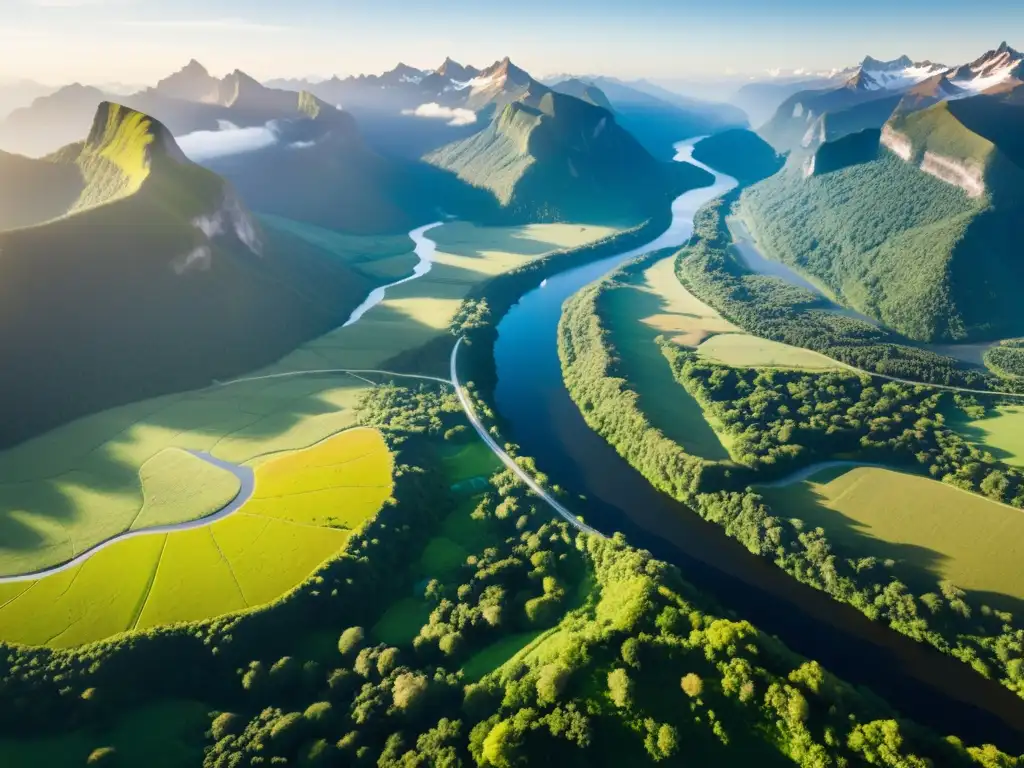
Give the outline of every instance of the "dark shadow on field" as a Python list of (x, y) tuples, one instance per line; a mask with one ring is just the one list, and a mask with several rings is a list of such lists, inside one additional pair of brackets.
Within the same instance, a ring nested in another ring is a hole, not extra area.
[(711, 461), (729, 461), (729, 454), (705, 418), (701, 406), (674, 377), (669, 364), (654, 339), (665, 333), (642, 322), (642, 318), (671, 312), (662, 297), (638, 287), (643, 276), (636, 276), (629, 282), (606, 293), (599, 298), (602, 320), (619, 355), (619, 370), (638, 396), (638, 405), (654, 426), (689, 452)]
[[(1012, 453), (996, 446), (987, 443), (988, 435), (981, 425), (969, 423), (963, 415), (958, 412), (954, 414), (947, 414), (947, 426), (960, 435), (976, 448), (989, 453), (995, 458), (1003, 461), (1015, 457)], [(990, 418), (998, 418), (994, 413)]]
[[(836, 555), (844, 559), (855, 560), (872, 557), (880, 562), (874, 566), (874, 575), (890, 573), (906, 585), (916, 595), (939, 591), (937, 583), (947, 577), (942, 572), (942, 567), (949, 559), (948, 555), (928, 547), (905, 543), (890, 542), (872, 535), (866, 524), (826, 505), (826, 496), (813, 489), (805, 481), (785, 488), (760, 489), (778, 518), (802, 520), (807, 531), (819, 527), (824, 529)], [(992, 591), (970, 590), (968, 594), (972, 603), (983, 604), (995, 609), (1012, 612), (1015, 616), (1024, 616), (1024, 599)], [(853, 470), (853, 467), (834, 467), (814, 475), (815, 482), (824, 484), (832, 481)], [(887, 560), (894, 561), (891, 570), (882, 563)], [(884, 584), (889, 578), (879, 578)]]
[[(284, 433), (306, 418), (335, 412), (338, 407), (320, 396), (318, 389), (341, 387), (361, 387), (370, 385), (347, 374), (318, 374), (211, 387), (119, 407), (79, 419), (0, 453), (0, 551), (28, 552), (45, 544), (39, 532), (21, 519), (26, 514), (39, 516), (62, 526), (78, 520), (82, 515), (75, 503), (75, 488), (93, 493), (129, 496), (141, 501), (139, 465), (121, 455), (131, 440), (131, 430), (139, 425), (163, 428), (174, 434), (189, 432), (216, 438), (243, 433), (246, 439), (258, 440)], [(432, 337), (438, 331), (386, 306), (375, 307), (378, 321), (400, 323), (414, 339)], [(364, 366), (347, 364), (345, 350), (329, 349), (325, 358), (319, 354), (304, 355), (300, 371)], [(429, 382), (395, 378), (394, 382), (407, 386), (434, 386)], [(275, 364), (247, 375), (276, 372)], [(316, 346), (304, 345), (295, 352), (316, 352)], [(449, 351), (454, 339), (445, 333)], [(373, 376), (371, 382), (380, 383), (385, 377)], [(174, 437), (168, 437), (168, 446), (174, 445)]]

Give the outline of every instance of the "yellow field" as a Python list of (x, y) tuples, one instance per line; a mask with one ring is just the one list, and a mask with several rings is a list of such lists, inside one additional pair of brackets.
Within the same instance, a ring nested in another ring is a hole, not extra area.
[(842, 368), (837, 362), (817, 352), (742, 333), (729, 333), (712, 337), (703, 342), (697, 349), (698, 355), (712, 362), (735, 367), (771, 367), (810, 370), (822, 370)]
[(179, 449), (204, 450), (223, 460), (243, 464), (264, 455), (306, 447), (354, 424), (353, 407), (369, 385), (348, 375), (330, 376), (256, 381), (200, 392), (160, 398), (92, 415), (0, 453), (0, 576), (51, 567), (123, 531), (200, 518), (222, 508), (238, 491), (234, 476)]
[[(147, 400), (91, 415), (0, 453), (0, 577), (58, 565), (99, 542), (154, 519), (166, 521), (195, 519), (209, 513), (229, 481), (214, 469), (202, 470), (211, 487), (199, 487), (187, 468), (192, 462), (153, 459), (170, 447), (203, 450), (232, 463), (253, 463), (262, 456), (306, 447), (353, 424), (352, 407), (369, 385), (358, 378), (340, 374), (317, 377), (272, 379)], [(349, 328), (339, 328), (297, 349), (276, 364), (251, 375), (339, 368), (378, 368), (393, 357), (433, 341), (452, 339), (446, 328), (462, 299), (475, 284), (558, 249), (585, 244), (612, 234), (612, 228), (563, 224), (486, 228), (451, 222), (428, 233), (439, 245), (432, 271), (424, 277), (389, 290), (386, 300)], [(300, 234), (364, 269), (401, 273), (400, 259), (409, 259), (410, 238), (353, 238), (302, 224)], [(408, 368), (409, 372), (447, 374), (443, 355)], [(157, 509), (146, 509), (141, 471), (149, 461), (147, 477)], [(273, 225), (295, 229), (287, 221)]]
[(933, 581), (946, 578), (965, 590), (984, 593), (984, 600), (995, 607), (1024, 598), (1024, 570), (1019, 566), (1024, 555), (1024, 512), (924, 477), (877, 468), (860, 467), (852, 469), (826, 470), (807, 481), (780, 488), (766, 488), (761, 490), (772, 506), (790, 516), (804, 519), (810, 526), (822, 526), (845, 556), (890, 558), (916, 569)]
[(303, 451), (285, 453), (262, 462), (256, 469), (254, 496), (235, 514), (207, 526), (165, 534), (142, 536), (113, 544), (78, 566), (37, 581), (0, 585), (0, 640), (65, 647), (100, 639), (128, 629), (206, 618), (271, 601), (301, 582), (379, 510), (391, 492), (391, 456), (380, 432), (360, 427), (332, 436)]
[[(234, 475), (178, 448), (167, 448), (158, 453), (144, 464), (140, 470), (144, 502), (139, 514), (130, 527), (133, 531), (181, 522), (185, 519), (197, 519), (212, 514), (229, 503), (239, 491), (239, 482)], [(181, 518), (183, 513), (189, 514), (189, 518)]]

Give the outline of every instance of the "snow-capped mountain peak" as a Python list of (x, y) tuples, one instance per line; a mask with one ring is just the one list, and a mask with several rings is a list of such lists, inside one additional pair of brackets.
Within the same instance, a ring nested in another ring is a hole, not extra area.
[(951, 71), (950, 80), (960, 88), (975, 93), (979, 93), (1000, 85), (1012, 79), (1020, 79), (1024, 56), (1004, 42), (997, 48), (987, 52), (977, 60)]
[(436, 71), (437, 74), (444, 78), (453, 82), (466, 82), (479, 74), (479, 70), (471, 66), (464, 66), (448, 57)]
[(848, 82), (850, 86), (862, 90), (904, 90), (948, 70), (947, 66), (927, 61), (915, 62), (905, 55), (891, 61), (881, 61), (867, 56), (854, 76)]

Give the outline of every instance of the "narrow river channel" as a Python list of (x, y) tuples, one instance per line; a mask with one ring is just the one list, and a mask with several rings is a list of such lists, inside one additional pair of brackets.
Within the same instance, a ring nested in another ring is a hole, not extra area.
[[(905, 715), (944, 734), (955, 733), (971, 743), (991, 742), (1012, 753), (1024, 752), (1024, 702), (996, 682), (985, 680), (964, 664), (871, 621), (852, 608), (836, 602), (823, 593), (801, 585), (767, 560), (751, 554), (722, 530), (655, 489), (586, 424), (564, 387), (557, 351), (557, 327), (564, 300), (637, 254), (682, 243), (690, 237), (695, 209), (734, 186), (735, 180), (717, 173), (713, 186), (688, 192), (673, 202), (673, 223), (664, 234), (648, 246), (559, 273), (523, 297), (500, 322), (495, 353), (498, 376), (496, 406), (523, 453), (536, 458), (539, 468), (574, 495), (568, 506), (602, 533), (624, 532), (629, 541), (678, 566), (688, 581), (716, 598), (725, 607), (784, 641), (791, 649), (819, 661), (851, 683), (870, 687)], [(680, 143), (676, 160), (689, 161), (692, 143)]]

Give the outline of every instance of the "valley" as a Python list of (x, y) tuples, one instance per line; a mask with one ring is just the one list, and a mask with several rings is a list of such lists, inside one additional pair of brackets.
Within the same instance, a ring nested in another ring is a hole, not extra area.
[(741, 86), (728, 103), (707, 101), (647, 79), (584, 73), (536, 77), (506, 56), (480, 68), (447, 57), (437, 69), (400, 64), (382, 74), (258, 79), (239, 68), (217, 77), (195, 60), (149, 87), (69, 86), (44, 90), (0, 121), (0, 163), (0, 394), (10, 406), (0, 437), (0, 764), (15, 766), (455, 766), (684, 764), (1008, 768), (1024, 761), (1024, 588), (1018, 571), (1024, 484), (1015, 239), (1022, 188), (1015, 131), (1024, 58), (1005, 43), (965, 65), (867, 57), (854, 67), (776, 75)]

